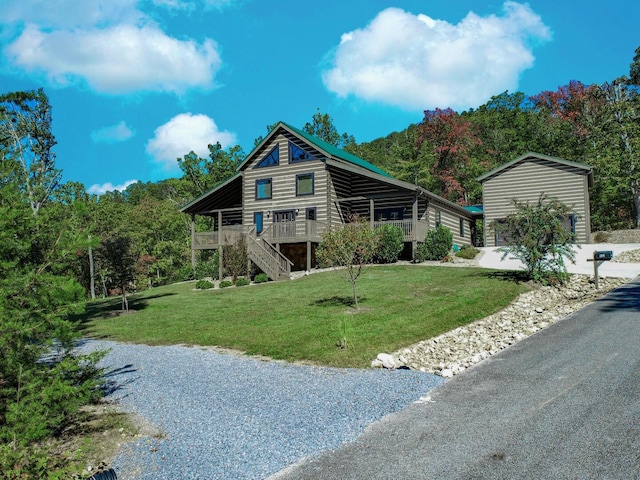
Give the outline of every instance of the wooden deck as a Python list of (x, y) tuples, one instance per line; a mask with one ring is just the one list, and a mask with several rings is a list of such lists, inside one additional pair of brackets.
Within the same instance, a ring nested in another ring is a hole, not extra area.
[[(306, 242), (319, 243), (323, 234), (327, 227), (326, 223), (310, 220), (282, 222), (268, 224), (257, 237), (261, 238), (272, 244), (293, 243), (302, 243)], [(234, 245), (239, 239), (248, 234), (255, 235), (255, 225), (234, 225), (232, 226), (223, 226), (220, 231), (194, 233), (193, 248), (197, 250), (215, 249), (222, 245)], [(426, 222), (418, 221), (414, 228), (413, 220), (395, 220), (393, 221), (381, 221), (373, 222), (373, 228), (379, 228), (385, 225), (393, 225), (402, 229), (405, 242), (418, 241), (423, 242), (429, 227)]]

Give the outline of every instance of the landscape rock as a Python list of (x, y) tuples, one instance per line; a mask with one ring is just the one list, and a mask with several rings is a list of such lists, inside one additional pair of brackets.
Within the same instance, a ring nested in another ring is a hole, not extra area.
[(384, 353), (381, 353), (377, 355), (377, 359), (381, 362), (382, 367), (388, 369), (394, 369), (398, 366), (395, 359), (393, 355), (388, 354)]
[(415, 370), (434, 373), (449, 378), (464, 371), (468, 368), (535, 333), (576, 311), (613, 289), (629, 281), (617, 278), (600, 278), (598, 291), (589, 276), (581, 275), (572, 275), (566, 285), (562, 287), (545, 286), (523, 294), (503, 310), (485, 318), (435, 337), (404, 348), (392, 354), (380, 353), (371, 365), (393, 369), (404, 365)]

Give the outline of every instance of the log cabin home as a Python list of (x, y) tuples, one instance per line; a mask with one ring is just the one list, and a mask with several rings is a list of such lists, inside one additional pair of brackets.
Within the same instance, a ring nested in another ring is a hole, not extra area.
[[(195, 250), (220, 249), (235, 244), (239, 238), (245, 238), (249, 259), (274, 280), (289, 279), (292, 270), (309, 270), (315, 266), (315, 250), (325, 230), (345, 223), (356, 214), (369, 220), (373, 229), (387, 224), (397, 226), (403, 230), (405, 244), (404, 257), (414, 258), (418, 242), (423, 242), (428, 231), (440, 225), (449, 227), (457, 245), (474, 244), (476, 220), (483, 218), (481, 211), (461, 207), (418, 186), (396, 179), (374, 165), (285, 123), (279, 122), (238, 167), (235, 175), (184, 206), (181, 210), (192, 217), (192, 259), (195, 264)], [(214, 218), (214, 232), (195, 232), (195, 218), (198, 214)]]

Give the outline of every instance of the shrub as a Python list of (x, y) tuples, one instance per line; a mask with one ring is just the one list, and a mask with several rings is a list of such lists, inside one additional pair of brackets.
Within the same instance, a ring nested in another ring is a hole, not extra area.
[(227, 275), (230, 275), (234, 281), (240, 276), (250, 274), (247, 270), (248, 258), (246, 241), (242, 235), (234, 245), (225, 247), (223, 251), (224, 263), (224, 267)]
[(607, 232), (601, 231), (595, 233), (593, 239), (594, 243), (607, 243), (609, 240), (611, 235)]
[(230, 287), (234, 285), (232, 281), (226, 280), (224, 280), (220, 282), (219, 287), (221, 288), (225, 288)]
[(447, 256), (452, 249), (453, 241), (453, 236), (451, 232), (447, 227), (440, 226), (428, 232), (424, 243), (417, 246), (416, 259), (420, 262), (427, 260), (440, 260)]
[(180, 267), (176, 274), (177, 278), (181, 281), (185, 281), (194, 280), (195, 278), (194, 271), (191, 265), (182, 265), (184, 266)]
[(564, 283), (567, 277), (565, 258), (575, 264), (575, 254), (572, 247), (575, 241), (575, 235), (563, 225), (563, 220), (571, 214), (571, 209), (558, 199), (541, 195), (537, 204), (521, 203), (514, 199), (515, 212), (506, 216), (502, 223), (492, 222), (492, 227), (499, 233), (505, 233), (508, 240), (507, 246), (496, 249), (503, 253), (502, 260), (509, 256), (521, 261), (526, 266), (526, 274), (529, 279), (542, 283)]
[(217, 279), (219, 271), (219, 254), (217, 250), (211, 259), (205, 261), (201, 261), (196, 264), (195, 277), (197, 279), (210, 278)]
[(235, 286), (239, 287), (244, 286), (246, 286), (250, 284), (249, 280), (244, 277), (238, 277), (235, 282)]
[(472, 246), (468, 245), (463, 245), (460, 249), (455, 255), (457, 257), (470, 260), (475, 258), (480, 251)]
[(259, 273), (261, 274), (256, 275), (254, 279), (254, 282), (257, 283), (264, 283), (268, 282), (268, 275), (265, 273)]
[(214, 287), (214, 284), (209, 281), (205, 280), (198, 280), (195, 287), (197, 289), (209, 289)]
[(400, 227), (391, 225), (385, 225), (375, 231), (379, 238), (379, 246), (374, 255), (374, 261), (377, 263), (393, 263), (397, 261), (403, 248), (404, 236), (402, 229)]

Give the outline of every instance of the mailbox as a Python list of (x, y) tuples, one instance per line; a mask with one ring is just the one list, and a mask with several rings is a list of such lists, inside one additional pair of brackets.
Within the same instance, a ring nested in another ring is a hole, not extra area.
[(613, 257), (613, 252), (611, 251), (594, 251), (594, 260), (601, 261), (607, 261), (612, 259)]

